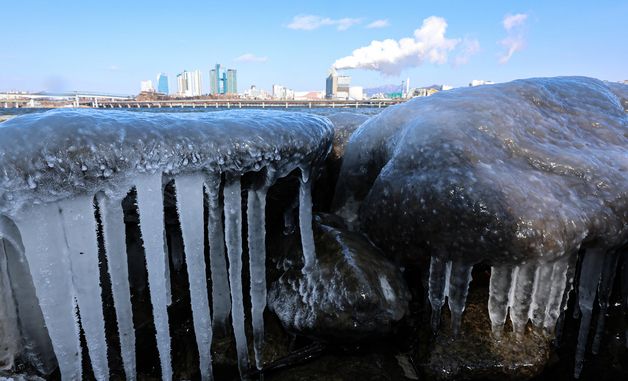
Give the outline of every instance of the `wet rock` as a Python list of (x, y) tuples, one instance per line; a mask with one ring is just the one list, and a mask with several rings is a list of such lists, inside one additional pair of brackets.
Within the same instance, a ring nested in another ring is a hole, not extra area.
[(351, 138), (344, 157), (334, 202), (335, 209), (355, 226), (359, 226), (377, 246), (390, 253), (403, 254), (416, 260), (421, 246), (452, 259), (462, 259), (470, 263), (487, 260), (494, 264), (518, 264), (528, 260), (552, 261), (576, 251), (584, 241), (598, 241), (607, 249), (619, 246), (628, 241), (628, 167), (628, 119), (617, 95), (620, 90), (612, 90), (602, 81), (580, 77), (561, 77), (521, 80), (495, 85), (456, 89), (391, 107), (365, 123)]
[(341, 159), (344, 154), (345, 147), (354, 131), (367, 120), (371, 117), (369, 115), (352, 113), (350, 112), (338, 112), (327, 116), (327, 118), (334, 124), (334, 138), (332, 151), (330, 154), (329, 158), (333, 160)]
[(315, 185), (315, 190), (313, 196), (314, 203), (318, 210), (329, 211), (341, 166), (345, 148), (351, 136), (357, 129), (361, 125), (372, 116), (370, 115), (361, 113), (345, 112), (343, 111), (325, 115), (332, 123), (334, 127), (334, 138), (332, 148), (324, 163), (324, 169), (316, 180)]
[(429, 379), (446, 380), (480, 380), (529, 379), (541, 373), (550, 358), (550, 343), (548, 338), (536, 332), (531, 331), (524, 335), (516, 337), (514, 333), (509, 332), (502, 334), (498, 340), (494, 339), (491, 332), (486, 300), (485, 290), (477, 289), (470, 292), (462, 326), (462, 334), (454, 339), (451, 330), (445, 326), (436, 337), (427, 359), (421, 370)]
[(294, 256), (295, 260), (286, 262), (287, 270), (272, 286), (269, 293), (269, 306), (278, 316), (285, 328), (290, 331), (325, 339), (357, 339), (389, 333), (392, 329), (394, 323), (402, 319), (408, 308), (409, 293), (400, 271), (363, 237), (338, 227), (332, 227), (328, 217), (328, 223), (316, 223), (315, 236), (317, 263), (310, 273), (305, 276), (302, 271), (301, 253)]

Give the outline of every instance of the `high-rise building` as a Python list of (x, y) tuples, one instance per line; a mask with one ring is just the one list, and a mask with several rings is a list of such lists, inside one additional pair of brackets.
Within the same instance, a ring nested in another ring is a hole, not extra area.
[(168, 80), (168, 76), (164, 73), (159, 73), (157, 77), (157, 92), (165, 94), (168, 94), (169, 92)]
[(200, 70), (196, 70), (191, 72), (184, 70), (183, 72), (177, 75), (177, 79), (178, 89), (177, 94), (181, 96), (198, 96), (202, 95), (202, 87), (201, 74)]
[(189, 95), (192, 96), (198, 96), (202, 95), (202, 87), (201, 72), (200, 70), (196, 70), (189, 73), (189, 77), (188, 81), (189, 85)]
[(226, 93), (229, 94), (237, 94), (237, 71), (234, 69), (229, 69), (227, 70), (226, 81)]
[(329, 75), (326, 80), (326, 98), (331, 99), (347, 99), (349, 96), (351, 77), (347, 76), (338, 75), (335, 69), (332, 69)]
[(177, 95), (181, 96), (185, 96), (186, 95), (188, 86), (187, 81), (187, 71), (183, 70), (185, 71), (177, 75)]
[(151, 80), (143, 80), (145, 81), (141, 81), (140, 88), (141, 86), (141, 92), (154, 92), (155, 90), (153, 86), (153, 84)]
[(222, 69), (220, 64), (216, 64), (214, 69), (210, 69), (210, 92), (212, 95), (225, 94), (237, 94), (237, 71), (234, 69), (227, 69), (226, 71)]
[(221, 89), (221, 73), (220, 64), (216, 64), (214, 69), (210, 69), (210, 91), (211, 95), (222, 94)]

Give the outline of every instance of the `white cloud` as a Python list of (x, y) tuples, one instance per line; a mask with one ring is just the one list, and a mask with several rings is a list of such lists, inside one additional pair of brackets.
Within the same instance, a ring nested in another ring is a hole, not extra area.
[(447, 62), (448, 54), (462, 41), (458, 39), (450, 39), (445, 37), (447, 21), (440, 17), (432, 16), (423, 20), (422, 26), (414, 31), (413, 37), (409, 37), (398, 40), (388, 39), (381, 41), (372, 41), (370, 45), (356, 49), (351, 55), (337, 60), (332, 66), (337, 69), (353, 69), (358, 68), (378, 71), (390, 75), (396, 75), (406, 68), (420, 66), (426, 61), (437, 64), (443, 64)]
[(361, 23), (362, 20), (357, 18), (348, 18), (332, 19), (327, 17), (323, 17), (315, 15), (298, 15), (293, 18), (291, 23), (287, 25), (288, 28), (296, 30), (312, 30), (317, 29), (323, 26), (336, 26), (336, 30), (342, 31), (346, 30), (355, 25)]
[(246, 53), (234, 59), (234, 61), (241, 62), (257, 62), (259, 63), (268, 61), (268, 57), (264, 56), (257, 56), (254, 54), (250, 53)]
[(476, 54), (480, 51), (480, 42), (476, 39), (464, 38), (460, 46), (460, 52), (454, 59), (454, 66), (458, 66), (462, 65), (467, 64), (472, 56)]
[(109, 66), (108, 65), (107, 70), (112, 71), (119, 71), (120, 69), (121, 68), (117, 65), (114, 64)]
[(524, 27), (529, 15), (520, 13), (513, 15), (506, 15), (503, 20), (503, 26), (508, 35), (498, 43), (505, 48), (505, 52), (500, 56), (499, 61), (500, 64), (504, 64), (508, 62), (515, 52), (522, 50), (525, 46), (525, 34)]
[(508, 31), (515, 27), (523, 25), (527, 19), (528, 15), (527, 14), (523, 14), (519, 13), (521, 14), (510, 15), (506, 15), (503, 20), (503, 25), (505, 30)]
[(388, 19), (380, 19), (372, 22), (367, 25), (366, 24), (366, 28), (371, 29), (384, 28), (390, 25)]

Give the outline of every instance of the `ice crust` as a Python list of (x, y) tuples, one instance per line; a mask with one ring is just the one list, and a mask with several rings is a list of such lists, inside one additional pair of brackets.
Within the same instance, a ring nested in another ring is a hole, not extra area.
[[(82, 379), (79, 327), (83, 328), (95, 379), (109, 379), (108, 362), (99, 274), (98, 233), (102, 235), (120, 339), (121, 355), (127, 379), (136, 379), (135, 343), (125, 240), (125, 219), (122, 201), (135, 188), (137, 213), (145, 257), (162, 379), (169, 380), (173, 377), (168, 311), (171, 300), (170, 269), (164, 219), (164, 190), (166, 182), (174, 178), (178, 212), (189, 280), (193, 320), (200, 359), (201, 379), (212, 380), (211, 349), (213, 325), (224, 326), (232, 315), (240, 372), (245, 378), (249, 364), (245, 323), (245, 305), (242, 281), (243, 213), (246, 207), (250, 270), (254, 277), (250, 290), (256, 366), (260, 367), (264, 332), (263, 313), (266, 306), (265, 257), (265, 219), (266, 191), (276, 180), (298, 169), (302, 173), (304, 197), (300, 206), (304, 234), (311, 234), (310, 171), (322, 162), (330, 150), (333, 138), (333, 126), (325, 117), (298, 113), (255, 111), (219, 112), (204, 114), (153, 114), (75, 110), (60, 110), (15, 118), (0, 128), (0, 281), (9, 283), (12, 288), (2, 287), (0, 297), (25, 296), (16, 306), (8, 303), (0, 311), (1, 316), (14, 317), (10, 333), (17, 333), (15, 323), (20, 325), (24, 350), (37, 369), (50, 370), (51, 345), (64, 380)], [(253, 172), (264, 173), (264, 181), (248, 190), (248, 203), (242, 203), (241, 176)], [(20, 349), (20, 341), (0, 355), (9, 364)], [(48, 344), (32, 324), (44, 320), (47, 328)], [(210, 263), (205, 263), (204, 248), (205, 228), (209, 239)], [(28, 267), (16, 266), (8, 255), (25, 257)], [(210, 267), (213, 320), (209, 305), (210, 285), (206, 276), (205, 267)], [(309, 245), (305, 251), (311, 260), (315, 258), (314, 247)], [(175, 268), (183, 266), (183, 258), (171, 258)], [(204, 225), (204, 200), (208, 205), (208, 225)], [(222, 177), (227, 179), (224, 184), (224, 204), (220, 197)], [(313, 238), (304, 237), (304, 245)], [(35, 290), (28, 296), (29, 285)], [(229, 259), (227, 267), (225, 249)]]
[(299, 164), (308, 164), (326, 157), (333, 135), (333, 126), (326, 118), (312, 114), (255, 110), (243, 110), (206, 113), (142, 113), (119, 111), (79, 110), (53, 110), (44, 113), (25, 115), (13, 118), (0, 126), (0, 214), (14, 215), (23, 205), (56, 201), (82, 193), (91, 194), (104, 188), (126, 194), (138, 174), (159, 172), (172, 175), (200, 170), (218, 173), (242, 173), (259, 170), (266, 166), (273, 166), (278, 173)]

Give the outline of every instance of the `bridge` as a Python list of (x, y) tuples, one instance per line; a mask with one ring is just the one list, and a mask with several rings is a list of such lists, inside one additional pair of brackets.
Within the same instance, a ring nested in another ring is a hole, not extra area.
[(405, 99), (336, 100), (321, 99), (317, 100), (269, 100), (247, 99), (171, 99), (149, 100), (137, 100), (129, 96), (83, 92), (73, 92), (71, 93), (31, 93), (27, 94), (15, 93), (0, 93), (0, 108), (36, 108), (40, 107), (45, 108), (76, 107), (91, 108), (125, 109), (140, 108), (224, 108), (228, 109), (235, 108), (303, 108), (381, 108), (400, 103)]
[(159, 100), (147, 101), (125, 100), (102, 100), (92, 104), (91, 107), (102, 108), (214, 108), (225, 108), (229, 109), (234, 108), (297, 108), (381, 108), (400, 103), (406, 100), (400, 99), (374, 99), (355, 101), (357, 100), (262, 100), (240, 99), (196, 99), (194, 100)]

